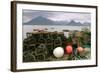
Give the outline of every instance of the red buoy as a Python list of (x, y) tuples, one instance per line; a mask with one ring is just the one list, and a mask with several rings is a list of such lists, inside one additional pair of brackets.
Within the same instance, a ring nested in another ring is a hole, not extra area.
[(68, 54), (72, 54), (73, 50), (72, 46), (66, 46), (66, 53)]

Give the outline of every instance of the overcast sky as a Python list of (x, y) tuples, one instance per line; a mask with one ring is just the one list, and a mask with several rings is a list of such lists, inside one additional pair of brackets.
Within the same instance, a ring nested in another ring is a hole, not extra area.
[(24, 9), (23, 12), (23, 17), (22, 15), (23, 20), (23, 24), (24, 23), (28, 22), (36, 17), (41, 16), (45, 17), (46, 18), (50, 19), (54, 21), (69, 21), (74, 20), (74, 21), (83, 23), (86, 22), (91, 22), (91, 14), (89, 13), (84, 13), (80, 12), (82, 13), (76, 12), (69, 12), (61, 11), (63, 12), (59, 11), (46, 11), (32, 10), (28, 10)]

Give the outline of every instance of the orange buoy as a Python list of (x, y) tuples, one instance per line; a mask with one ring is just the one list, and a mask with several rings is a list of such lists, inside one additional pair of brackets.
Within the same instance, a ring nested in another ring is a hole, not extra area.
[(83, 51), (84, 49), (82, 47), (78, 47), (77, 49), (78, 53), (84, 52)]

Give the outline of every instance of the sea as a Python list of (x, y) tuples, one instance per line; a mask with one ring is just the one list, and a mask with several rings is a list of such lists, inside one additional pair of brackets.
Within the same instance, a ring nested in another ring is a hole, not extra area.
[(91, 29), (90, 28), (90, 26), (66, 26), (56, 25), (50, 26), (52, 25), (23, 25), (22, 32), (22, 38), (25, 39), (26, 37), (26, 33), (29, 32), (34, 32), (33, 29), (37, 29), (42, 30), (47, 29), (47, 31), (54, 32), (55, 31), (62, 32), (62, 30), (71, 30), (69, 31), (76, 30), (80, 31), (85, 28)]

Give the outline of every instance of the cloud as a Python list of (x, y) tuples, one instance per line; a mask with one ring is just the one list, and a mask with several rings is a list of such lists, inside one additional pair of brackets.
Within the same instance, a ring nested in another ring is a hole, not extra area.
[(69, 21), (74, 20), (78, 22), (91, 22), (91, 14), (89, 13), (84, 13), (80, 12), (82, 13), (76, 12), (66, 12), (62, 11), (64, 12), (58, 11), (59, 12), (55, 11), (47, 11), (33, 10), (23, 10), (23, 22), (26, 22), (31, 21), (29, 20), (36, 18), (34, 17), (42, 16), (55, 21)]

